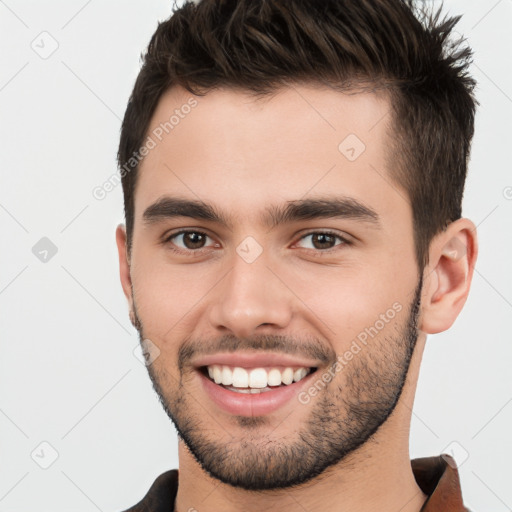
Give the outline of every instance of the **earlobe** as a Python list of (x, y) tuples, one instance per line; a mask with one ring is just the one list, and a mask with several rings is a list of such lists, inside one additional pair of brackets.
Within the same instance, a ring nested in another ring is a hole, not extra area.
[(132, 298), (132, 287), (130, 271), (130, 264), (127, 250), (126, 239), (126, 232), (124, 224), (118, 224), (116, 231), (116, 242), (118, 250), (120, 279), (122, 287), (130, 308), (131, 313), (133, 309)]
[(451, 327), (463, 307), (468, 296), (477, 254), (477, 245), (476, 226), (468, 219), (459, 219), (451, 224), (441, 233), (435, 237), (430, 246), (429, 257), (429, 264), (425, 269), (424, 281), (425, 285), (422, 300), (422, 319), (420, 329), (428, 334), (432, 334), (444, 331)]

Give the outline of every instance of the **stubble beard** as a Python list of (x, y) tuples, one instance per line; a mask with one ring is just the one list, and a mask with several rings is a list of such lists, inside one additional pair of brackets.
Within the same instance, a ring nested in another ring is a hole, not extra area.
[[(410, 363), (419, 334), (417, 326), (419, 314), (422, 282), (420, 278), (405, 322), (396, 328), (395, 335), (373, 339), (341, 370), (346, 379), (343, 388), (335, 377), (310, 403), (310, 411), (304, 423), (296, 427), (293, 437), (284, 438), (270, 435), (279, 427), (266, 416), (253, 417), (233, 416), (238, 426), (230, 433), (221, 431), (217, 437), (209, 434), (216, 428), (221, 429), (216, 421), (208, 417), (186, 388), (186, 375), (181, 374), (179, 381), (168, 374), (166, 369), (155, 364), (148, 366), (148, 372), (155, 390), (165, 411), (174, 424), (179, 436), (198, 463), (206, 473), (226, 484), (248, 490), (266, 490), (290, 488), (307, 482), (324, 472), (328, 468), (339, 463), (366, 443), (393, 412), (404, 387)], [(135, 310), (134, 315), (141, 342), (144, 338), (142, 324)], [(297, 408), (306, 407), (297, 400)], [(318, 379), (325, 370), (319, 368)]]

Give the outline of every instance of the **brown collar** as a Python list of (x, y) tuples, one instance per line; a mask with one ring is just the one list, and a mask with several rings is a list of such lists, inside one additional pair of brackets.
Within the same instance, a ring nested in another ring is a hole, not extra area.
[(413, 459), (411, 462), (413, 472), (418, 485), (424, 493), (429, 496), (427, 500), (424, 504), (420, 512), (468, 512), (468, 509), (464, 507), (462, 497), (458, 472), (455, 461), (449, 454), (443, 454), (438, 456)]

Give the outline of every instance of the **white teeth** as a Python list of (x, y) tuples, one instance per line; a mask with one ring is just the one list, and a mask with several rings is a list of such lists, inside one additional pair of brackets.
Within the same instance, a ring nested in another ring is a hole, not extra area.
[(247, 371), (243, 368), (239, 367), (234, 367), (232, 374), (232, 386), (239, 388), (247, 388), (249, 385), (249, 375)]
[(233, 383), (233, 378), (232, 373), (230, 368), (226, 366), (222, 366), (222, 379), (221, 383), (224, 385), (232, 385)]
[(227, 386), (226, 389), (239, 393), (250, 394), (259, 394), (264, 392), (271, 391), (271, 388), (267, 387), (260, 389), (254, 388), (238, 388), (231, 386)]
[(277, 386), (281, 385), (282, 381), (281, 376), (281, 372), (277, 369), (271, 369), (268, 373), (268, 385), (271, 386)]
[(220, 384), (222, 381), (222, 371), (220, 366), (216, 365), (214, 365), (213, 368), (213, 377), (216, 384)]
[(230, 387), (232, 388), (227, 388), (239, 393), (250, 394), (251, 394), (252, 390), (253, 389), (247, 388), (240, 388)]
[(292, 384), (293, 380), (294, 373), (292, 369), (293, 368), (289, 368), (289, 367), (285, 369), (282, 374), (282, 383), (286, 385)]
[(303, 367), (294, 369), (288, 366), (281, 371), (276, 368), (272, 368), (268, 371), (264, 368), (255, 368), (248, 370), (241, 367), (231, 367), (224, 365), (212, 365), (207, 367), (208, 375), (215, 383), (236, 388), (241, 392), (256, 393), (270, 390), (269, 386), (280, 386), (281, 384), (288, 385), (301, 380), (310, 373), (310, 369)]
[(304, 368), (300, 368), (296, 370), (293, 375), (293, 381), (296, 382), (302, 379), (303, 378), (308, 374), (308, 370)]
[(263, 388), (267, 386), (267, 372), (262, 368), (257, 368), (251, 370), (249, 374), (249, 384), (248, 384), (250, 388)]

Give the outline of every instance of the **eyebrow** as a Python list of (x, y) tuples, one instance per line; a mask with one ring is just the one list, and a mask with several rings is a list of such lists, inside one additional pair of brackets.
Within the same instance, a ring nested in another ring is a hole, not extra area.
[[(355, 199), (350, 197), (323, 197), (288, 201), (283, 205), (270, 205), (260, 219), (263, 226), (272, 229), (279, 225), (304, 220), (339, 218), (355, 220), (367, 223), (376, 228), (380, 227), (380, 217), (374, 210)], [(164, 196), (144, 210), (143, 221), (145, 225), (155, 224), (167, 219), (183, 217), (214, 222), (233, 230), (233, 222), (227, 215), (213, 205), (202, 201), (168, 196)]]

